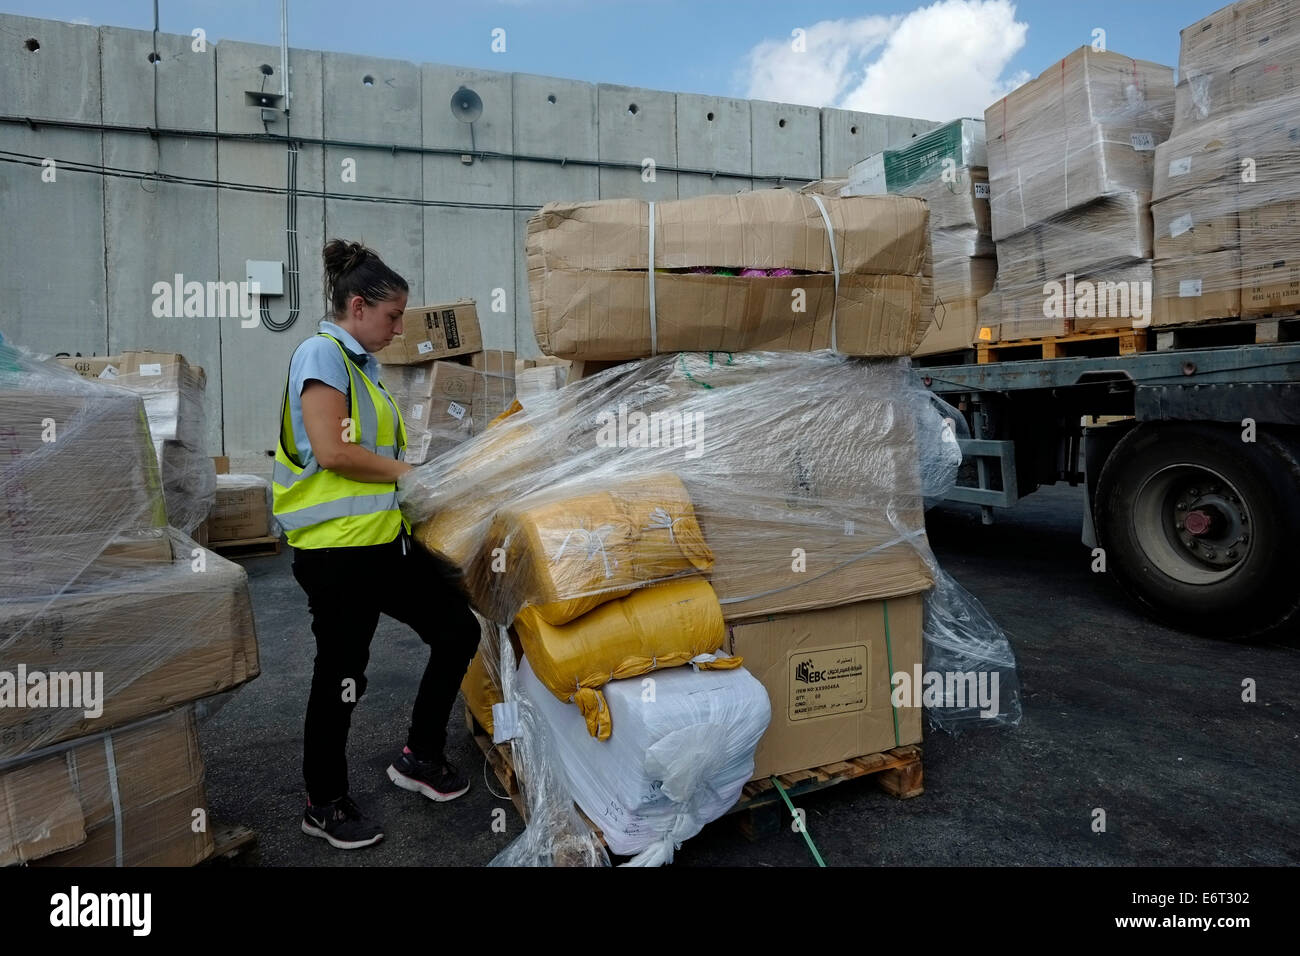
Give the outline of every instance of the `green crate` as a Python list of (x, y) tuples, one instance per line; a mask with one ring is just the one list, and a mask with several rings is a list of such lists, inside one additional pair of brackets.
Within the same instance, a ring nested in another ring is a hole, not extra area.
[(886, 184), (889, 193), (895, 193), (940, 176), (945, 159), (952, 159), (955, 166), (985, 166), (987, 162), (983, 119), (959, 119), (943, 125), (915, 139), (902, 148), (886, 150), (884, 156)]

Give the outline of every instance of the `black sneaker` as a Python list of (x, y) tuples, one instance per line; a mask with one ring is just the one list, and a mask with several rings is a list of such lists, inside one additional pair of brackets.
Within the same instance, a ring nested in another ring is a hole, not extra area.
[(469, 781), (444, 756), (431, 760), (419, 760), (407, 747), (387, 771), (390, 780), (401, 788), (422, 794), (435, 801), (442, 802), (454, 799), (469, 791)]
[(377, 843), (383, 838), (382, 827), (367, 817), (350, 797), (344, 796), (330, 803), (317, 806), (308, 805), (304, 812), (301, 829), (306, 834), (326, 839), (333, 847), (341, 849), (357, 849)]

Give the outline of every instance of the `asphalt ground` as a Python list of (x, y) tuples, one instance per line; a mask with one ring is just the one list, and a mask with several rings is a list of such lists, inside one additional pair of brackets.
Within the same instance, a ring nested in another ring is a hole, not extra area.
[[(1295, 865), (1300, 861), (1300, 642), (1291, 636), (1245, 646), (1187, 635), (1153, 623), (1125, 598), (1107, 575), (1090, 572), (1091, 554), (1079, 540), (1082, 491), (1048, 487), (982, 527), (977, 507), (942, 504), (926, 517), (931, 543), (943, 567), (977, 597), (1005, 630), (1018, 658), (1025, 716), (1019, 727), (982, 729), (955, 737), (927, 730), (924, 746), (924, 795), (904, 801), (893, 798), (864, 778), (800, 797), (809, 832), (828, 865)], [(352, 796), (385, 824), (385, 841), (361, 851), (344, 852), (301, 834), (301, 729), (314, 652), (305, 596), (291, 575), (289, 550), (279, 556), (246, 560), (260, 643), (262, 672), (200, 726), (212, 818), (256, 830), (258, 847), (237, 862), (252, 865), (369, 866), (479, 866), (487, 863), (522, 830), (522, 823), (462, 725), (458, 703), (450, 723), (448, 753), (472, 778), (469, 794), (439, 805), (391, 785), (384, 772), (401, 747), (424, 658), (424, 647), (410, 629), (382, 617), (372, 648), (368, 690), (354, 714), (349, 750)], [(748, 840), (730, 818), (722, 818), (683, 845), (674, 859), (678, 866), (815, 866), (804, 840), (785, 822), (759, 841)], [(1256, 682), (1256, 702), (1243, 702), (1243, 680)], [(1105, 811), (1105, 832), (1095, 832), (1096, 809)], [(492, 826), (504, 808), (506, 831)]]

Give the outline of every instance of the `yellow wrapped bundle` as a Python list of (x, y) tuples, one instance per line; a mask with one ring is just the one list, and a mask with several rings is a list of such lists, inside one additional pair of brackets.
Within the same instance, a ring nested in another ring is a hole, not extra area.
[[(646, 583), (711, 569), (714, 556), (704, 539), (687, 490), (673, 472), (661, 472), (619, 482), (605, 489), (561, 497), (547, 492), (498, 509), (471, 576), (469, 588), (477, 606), (490, 608), (489, 618), (506, 621), (523, 606), (532, 604), (543, 621), (559, 626)], [(494, 562), (493, 550), (502, 547)]]
[[(448, 496), (452, 501), (428, 519), (415, 525), (412, 532), (416, 541), (431, 553), (465, 572), (478, 553), (484, 528), (500, 502), (500, 495), (485, 492), (475, 481), (474, 475), (480, 471), (494, 476), (493, 484), (528, 476), (528, 444), (535, 436), (533, 428), (526, 426), (487, 430), (466, 457), (447, 470), (446, 482), (464, 485), (463, 493)], [(513, 475), (504, 464), (518, 458), (517, 475)]]
[[(527, 607), (516, 617), (515, 628), (535, 675), (559, 700), (578, 704), (591, 734), (601, 740), (609, 739), (612, 729), (609, 711), (603, 694), (597, 689), (609, 681), (640, 675), (658, 669), (684, 665), (698, 655), (714, 652), (724, 643), (725, 631), (721, 608), (713, 589), (703, 577), (691, 577), (641, 588), (628, 596), (604, 603), (575, 621), (558, 627), (547, 622), (537, 607)], [(739, 666), (742, 658), (730, 657), (699, 664), (706, 669), (729, 669)]]
[(461, 684), (461, 690), (470, 711), (481, 726), (491, 735), (493, 730), (492, 708), (494, 704), (502, 702), (502, 690), (490, 672), (483, 658), (483, 652), (481, 648), (472, 659)]

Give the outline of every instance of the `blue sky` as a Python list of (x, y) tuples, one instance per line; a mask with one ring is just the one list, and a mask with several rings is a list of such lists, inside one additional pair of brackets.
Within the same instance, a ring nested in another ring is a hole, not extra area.
[[(1176, 66), (1180, 29), (1223, 5), (1219, 0), (1094, 0), (1086, 3), (1039, 0), (943, 0), (937, 3), (830, 0), (718, 2), (671, 0), (473, 0), (419, 3), (396, 0), (290, 0), (290, 42), (292, 46), (531, 73), (684, 92), (771, 99), (942, 119), (971, 114), (1080, 45), (1092, 42), (1094, 28), (1105, 29), (1108, 50)], [(275, 44), (279, 42), (279, 0), (159, 0), (161, 29), (175, 34), (203, 26), (210, 40), (231, 39)], [(0, 0), (2, 12), (145, 29), (152, 28), (152, 0)], [(805, 56), (794, 56), (792, 29), (805, 30)], [(493, 28), (505, 29), (506, 52), (491, 51)]]

